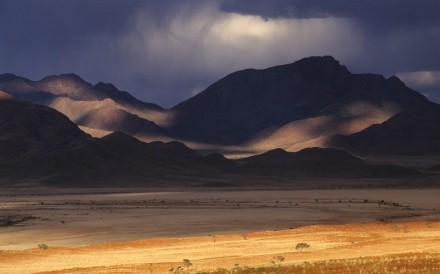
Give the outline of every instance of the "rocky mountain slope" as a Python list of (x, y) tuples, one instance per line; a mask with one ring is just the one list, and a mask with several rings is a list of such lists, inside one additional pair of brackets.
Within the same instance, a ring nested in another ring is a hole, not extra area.
[(288, 178), (295, 177), (343, 177), (347, 178), (398, 177), (405, 175), (419, 175), (415, 170), (391, 166), (379, 166), (371, 165), (342, 151), (323, 149), (314, 149), (304, 150), (297, 153), (289, 153), (281, 150), (271, 151), (261, 155), (236, 161), (229, 160), (218, 154), (203, 156), (179, 142), (160, 142), (144, 143), (133, 137), (120, 132), (116, 132), (99, 139), (93, 138), (82, 131), (64, 115), (48, 107), (20, 101), (5, 93), (0, 93), (0, 177), (0, 186), (23, 186), (40, 185), (85, 187), (114, 186), (160, 186), (173, 184), (180, 185), (193, 184), (201, 178), (208, 181), (230, 176), (234, 182), (241, 182), (243, 178), (266, 178), (270, 181), (273, 176)]

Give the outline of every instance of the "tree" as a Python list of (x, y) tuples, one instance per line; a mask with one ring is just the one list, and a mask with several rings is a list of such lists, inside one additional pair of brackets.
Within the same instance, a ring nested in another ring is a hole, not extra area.
[(301, 242), (302, 243), (298, 243), (295, 248), (297, 249), (295, 250), (300, 250), (301, 252), (304, 248), (308, 248), (311, 246), (307, 243)]

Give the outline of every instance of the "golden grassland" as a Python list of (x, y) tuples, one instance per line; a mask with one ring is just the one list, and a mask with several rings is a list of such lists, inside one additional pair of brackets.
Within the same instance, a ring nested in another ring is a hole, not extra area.
[(364, 257), (344, 259), (329, 260), (309, 262), (305, 262), (289, 265), (282, 264), (264, 267), (242, 267), (238, 265), (231, 269), (220, 269), (205, 273), (214, 274), (227, 274), (231, 273), (246, 274), (260, 273), (262, 274), (319, 273), (369, 273), (373, 274), (388, 273), (440, 273), (440, 253), (427, 254), (421, 253), (409, 253), (407, 254), (398, 254), (379, 256)]
[[(315, 225), (286, 230), (257, 232), (242, 234), (230, 234), (180, 238), (159, 238), (124, 242), (96, 244), (78, 247), (44, 247), (22, 250), (0, 252), (0, 268), (3, 273), (160, 273), (438, 273), (440, 269), (440, 221), (413, 221), (411, 222), (378, 222), (363, 224), (325, 225)], [(300, 243), (308, 243), (301, 247)]]

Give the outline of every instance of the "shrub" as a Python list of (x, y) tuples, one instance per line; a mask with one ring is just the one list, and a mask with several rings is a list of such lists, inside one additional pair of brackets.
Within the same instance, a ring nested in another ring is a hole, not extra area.
[(188, 259), (183, 259), (183, 263), (184, 265), (187, 269), (192, 266), (192, 264), (190, 260)]
[(39, 249), (44, 250), (48, 249), (48, 246), (45, 244), (39, 244), (38, 247)]
[(303, 243), (298, 243), (295, 248), (297, 250), (301, 250), (301, 252), (304, 248), (308, 248), (311, 246), (307, 243), (301, 242)]

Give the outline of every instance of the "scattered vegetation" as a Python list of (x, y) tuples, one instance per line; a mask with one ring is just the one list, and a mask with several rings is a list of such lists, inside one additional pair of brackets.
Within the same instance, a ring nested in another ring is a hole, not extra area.
[[(169, 269), (169, 273), (172, 274), (187, 274), (191, 272), (189, 271), (193, 264), (192, 263), (189, 259), (183, 259), (183, 266), (177, 266)], [(185, 270), (186, 268), (186, 272)]]
[(386, 273), (408, 273), (412, 274), (425, 273), (440, 273), (440, 254), (412, 253), (414, 254), (405, 254), (365, 257), (346, 259), (329, 260), (325, 261), (305, 262), (289, 265), (276, 265), (260, 267), (244, 267), (228, 269), (223, 268), (210, 272), (195, 272), (201, 274), (253, 274), (257, 273), (266, 274), (284, 274), (307, 273), (369, 273), (373, 274)]
[(271, 263), (272, 265), (277, 266), (282, 266), (280, 265), (284, 262), (285, 258), (282, 256), (277, 256), (273, 258), (275, 260), (271, 261)]
[(39, 249), (44, 250), (48, 249), (48, 245), (44, 244), (39, 244), (38, 247)]
[(296, 250), (300, 250), (301, 252), (304, 248), (308, 248), (311, 246), (307, 243), (301, 242), (302, 243), (298, 243), (295, 248)]
[(189, 269), (192, 265), (191, 261), (188, 259), (183, 259), (183, 263), (186, 268)]
[(169, 272), (171, 274), (183, 274), (184, 269), (183, 268), (182, 266), (179, 266), (171, 268), (170, 267)]
[(25, 216), (0, 216), (0, 227), (6, 227), (15, 225), (27, 221), (27, 220), (36, 219), (36, 217), (29, 215)]

